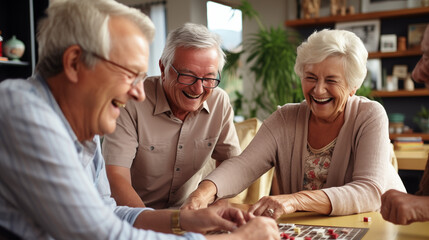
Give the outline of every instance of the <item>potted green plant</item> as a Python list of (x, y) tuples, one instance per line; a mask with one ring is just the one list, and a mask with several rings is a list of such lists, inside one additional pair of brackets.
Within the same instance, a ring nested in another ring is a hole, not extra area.
[(417, 113), (415, 119), (414, 117), (414, 121), (424, 133), (429, 133), (429, 111), (426, 107), (422, 105), (421, 108), (421, 110)]
[[(253, 95), (251, 100), (244, 99), (243, 95), (236, 93), (236, 101), (234, 104), (236, 113), (244, 115), (247, 118), (252, 117), (256, 117), (260, 110), (265, 112), (262, 114), (270, 114), (276, 110), (277, 106), (292, 102), (299, 102), (304, 99), (301, 88), (300, 78), (294, 72), (294, 67), (296, 56), (296, 49), (301, 40), (297, 32), (284, 28), (283, 26), (266, 28), (262, 23), (258, 14), (247, 0), (243, 0), (237, 8), (241, 10), (244, 17), (250, 19), (254, 19), (257, 23), (259, 28), (258, 32), (244, 38), (242, 45), (243, 50), (237, 53), (227, 53), (227, 64), (223, 71), (235, 71), (238, 66), (237, 62), (242, 54), (247, 54), (246, 63), (252, 73), (254, 74), (256, 83), (259, 85), (253, 89)], [(242, 109), (241, 105), (249, 102), (249, 114), (237, 111)]]

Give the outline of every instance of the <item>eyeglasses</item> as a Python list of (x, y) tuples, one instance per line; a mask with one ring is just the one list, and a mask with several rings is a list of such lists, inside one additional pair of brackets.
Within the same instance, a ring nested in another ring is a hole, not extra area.
[(140, 82), (143, 82), (147, 77), (147, 73), (145, 72), (135, 72), (119, 64), (112, 61), (108, 60), (101, 56), (95, 53), (91, 52), (92, 55), (101, 60), (111, 64), (124, 70), (129, 73), (132, 73), (130, 74), (135, 75), (135, 79), (131, 82), (131, 86), (134, 86)]
[[(192, 85), (198, 81), (199, 80), (203, 81), (202, 82), (203, 87), (206, 88), (212, 89), (217, 87), (219, 85), (220, 81), (220, 80), (221, 79), (211, 78), (202, 78), (192, 75), (180, 73), (177, 71), (173, 65), (171, 65), (172, 69), (176, 72), (177, 76), (177, 77), (176, 81), (182, 84), (187, 85)], [(218, 71), (218, 74), (219, 78), (220, 78), (220, 74)]]

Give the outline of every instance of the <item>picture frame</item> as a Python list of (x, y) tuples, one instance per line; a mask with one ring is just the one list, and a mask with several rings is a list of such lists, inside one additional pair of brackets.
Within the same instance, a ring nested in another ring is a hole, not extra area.
[(344, 22), (336, 23), (335, 29), (347, 30), (355, 33), (363, 42), (368, 52), (378, 52), (380, 33), (380, 22), (379, 18), (374, 20), (371, 20), (351, 22)]
[(394, 65), (393, 68), (392, 75), (398, 77), (399, 79), (403, 79), (407, 78), (408, 72), (408, 66), (406, 65)]
[(367, 64), (367, 74), (368, 76), (371, 80), (372, 89), (378, 90), (382, 90), (383, 89), (382, 78), (382, 72), (381, 70), (382, 68), (380, 59), (368, 59)]
[(421, 23), (417, 24), (410, 24), (408, 27), (408, 47), (409, 49), (420, 48), (420, 44), (423, 37), (424, 32), (428, 23)]
[(380, 52), (396, 52), (397, 50), (397, 36), (394, 34), (384, 34), (386, 35), (381, 35), (380, 40)]
[(393, 10), (399, 9), (403, 9), (408, 7), (410, 3), (406, 0), (362, 0), (361, 3), (361, 12), (364, 13)]

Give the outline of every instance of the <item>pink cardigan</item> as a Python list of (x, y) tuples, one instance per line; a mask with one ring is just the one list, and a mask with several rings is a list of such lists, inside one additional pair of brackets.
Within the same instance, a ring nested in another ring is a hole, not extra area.
[[(387, 114), (381, 104), (363, 97), (353, 96), (348, 99), (345, 111), (345, 122), (339, 133), (329, 169), (327, 181), (323, 190), (329, 198), (332, 204), (332, 210), (331, 215), (342, 215), (379, 210), (381, 204), (380, 197), (387, 190), (392, 188), (405, 192), (405, 188), (399, 176), (391, 164), (390, 145)], [(226, 160), (206, 178), (216, 184), (218, 191), (217, 196), (221, 198), (234, 196), (250, 185), (255, 180), (274, 165), (281, 193), (286, 194), (293, 193), (303, 190), (304, 163), (302, 159), (303, 153), (306, 149), (308, 125), (310, 110), (305, 101), (301, 103), (286, 104), (271, 115), (263, 124), (253, 140), (240, 156)]]

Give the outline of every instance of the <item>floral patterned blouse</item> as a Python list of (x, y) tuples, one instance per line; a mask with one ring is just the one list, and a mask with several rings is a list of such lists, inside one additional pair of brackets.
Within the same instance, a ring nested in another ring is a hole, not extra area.
[(304, 155), (305, 160), (304, 173), (304, 177), (303, 186), (305, 190), (315, 190), (322, 189), (326, 182), (334, 148), (335, 147), (337, 138), (336, 138), (324, 147), (320, 149), (314, 149), (307, 142), (307, 151)]

